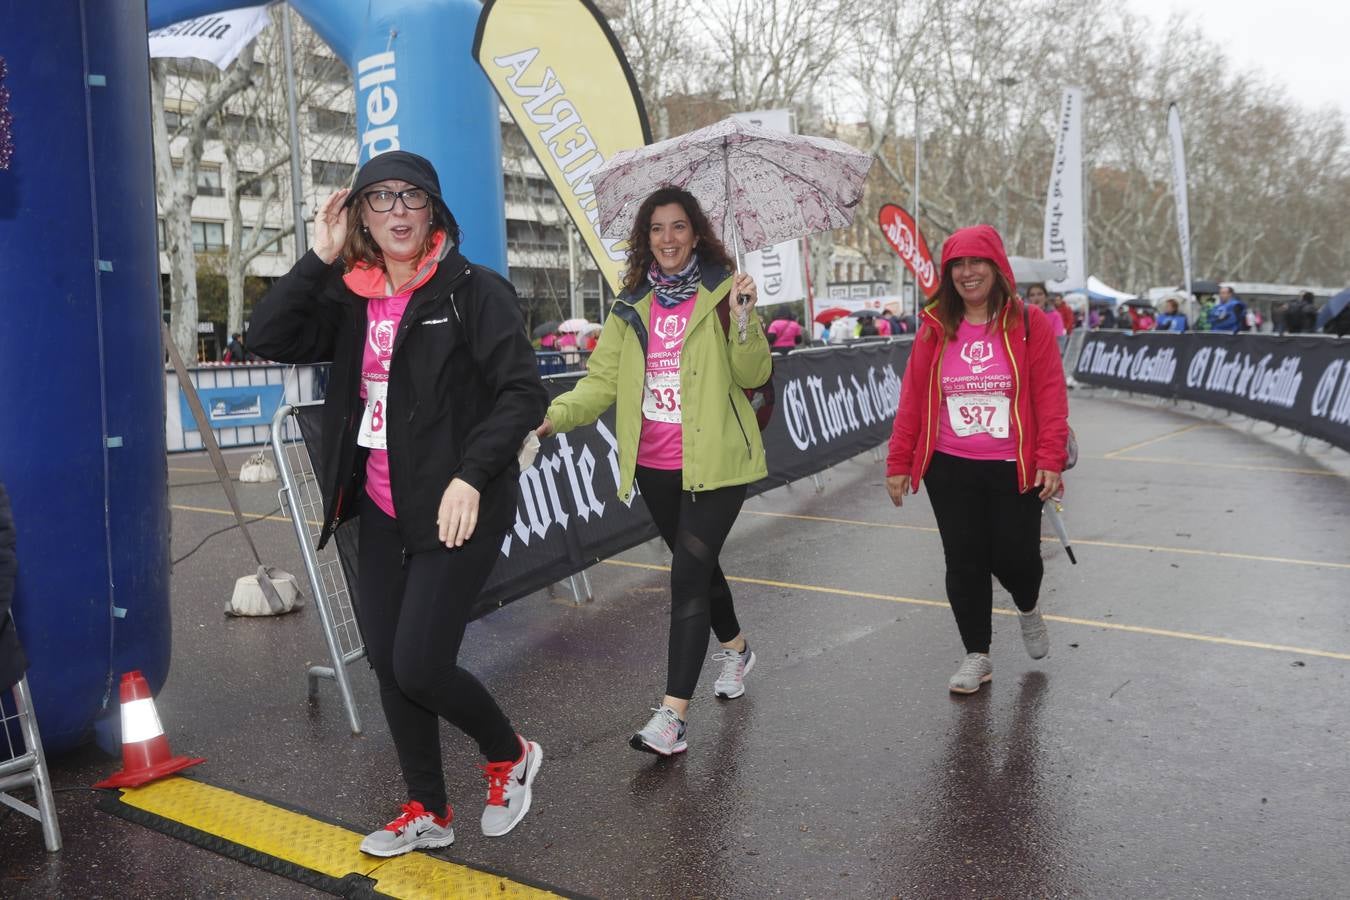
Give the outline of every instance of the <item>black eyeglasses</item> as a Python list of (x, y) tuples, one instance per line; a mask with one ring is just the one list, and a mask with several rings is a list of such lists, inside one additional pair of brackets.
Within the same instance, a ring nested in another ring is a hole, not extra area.
[(426, 207), (429, 201), (429, 195), (425, 190), (414, 188), (402, 191), (378, 190), (367, 192), (363, 195), (371, 211), (378, 213), (386, 213), (392, 211), (397, 200), (402, 199), (405, 208), (409, 210), (419, 210)]

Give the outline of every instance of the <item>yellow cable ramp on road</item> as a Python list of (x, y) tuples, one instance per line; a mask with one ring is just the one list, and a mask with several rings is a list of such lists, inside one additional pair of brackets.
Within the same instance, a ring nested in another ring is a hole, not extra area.
[(328, 892), (347, 897), (446, 898), (531, 898), (569, 896), (562, 892), (417, 852), (390, 858), (377, 858), (359, 852), (362, 835), (342, 826), (259, 799), (183, 777), (173, 777), (108, 795), (100, 806), (103, 810), (169, 835)]

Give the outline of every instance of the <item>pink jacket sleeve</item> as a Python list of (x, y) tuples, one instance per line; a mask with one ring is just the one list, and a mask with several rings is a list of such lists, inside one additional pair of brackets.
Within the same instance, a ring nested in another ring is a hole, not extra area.
[(1029, 311), (1030, 332), (1027, 343), (1027, 363), (1032, 412), (1036, 421), (1036, 445), (1034, 449), (1037, 469), (1062, 472), (1065, 461), (1068, 432), (1068, 399), (1062, 359), (1050, 323), (1042, 319), (1049, 314), (1032, 307)]
[[(937, 336), (928, 326), (922, 327), (912, 346), (911, 353), (902, 378), (900, 400), (889, 445), (886, 469), (886, 476), (912, 475), (915, 454), (922, 422), (922, 413), (927, 387), (927, 376), (931, 368)], [(917, 490), (917, 483), (911, 486)]]

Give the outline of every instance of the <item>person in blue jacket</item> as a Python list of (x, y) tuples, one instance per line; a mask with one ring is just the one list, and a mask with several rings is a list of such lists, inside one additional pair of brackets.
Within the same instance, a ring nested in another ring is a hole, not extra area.
[(1156, 319), (1155, 331), (1168, 331), (1178, 333), (1185, 333), (1188, 329), (1188, 321), (1186, 316), (1180, 312), (1178, 300), (1169, 296), (1163, 303), (1162, 311)]
[(1242, 330), (1245, 323), (1247, 309), (1245, 303), (1239, 299), (1230, 286), (1225, 285), (1220, 287), (1219, 296), (1219, 302), (1210, 309), (1209, 314), (1210, 331), (1218, 332), (1237, 333)]

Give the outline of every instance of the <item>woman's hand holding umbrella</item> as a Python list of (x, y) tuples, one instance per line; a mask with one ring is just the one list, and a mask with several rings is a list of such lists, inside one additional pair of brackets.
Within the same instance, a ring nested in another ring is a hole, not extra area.
[(757, 287), (753, 279), (747, 274), (739, 271), (735, 276), (732, 289), (735, 300), (734, 309), (736, 313), (739, 329), (739, 339), (742, 344), (746, 341), (749, 316), (757, 302)]
[(1039, 498), (1044, 501), (1054, 496), (1060, 489), (1062, 478), (1061, 473), (1049, 470), (1038, 470), (1032, 487), (1041, 487)]

